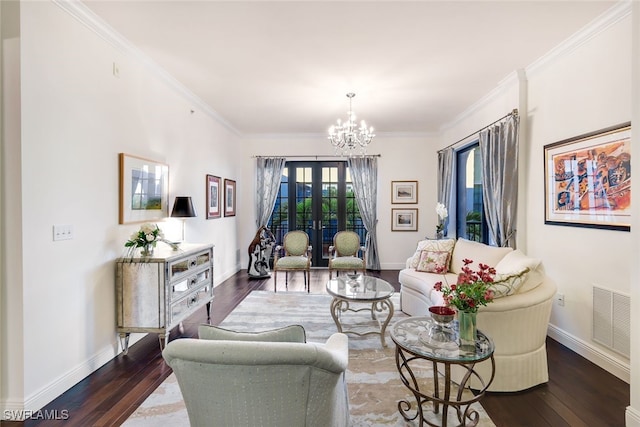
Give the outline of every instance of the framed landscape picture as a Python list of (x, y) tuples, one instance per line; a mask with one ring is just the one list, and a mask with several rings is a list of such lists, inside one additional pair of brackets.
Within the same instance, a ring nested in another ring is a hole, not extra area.
[(213, 175), (206, 175), (206, 191), (207, 219), (213, 219), (221, 217), (220, 195), (220, 186), (221, 178)]
[(123, 224), (159, 220), (168, 217), (168, 188), (169, 170), (168, 165), (156, 161), (130, 155), (123, 153), (119, 153), (119, 223)]
[(418, 208), (406, 209), (400, 209), (392, 208), (392, 222), (391, 231), (418, 231)]
[(418, 204), (418, 181), (392, 181), (392, 197), (391, 204)]
[(225, 194), (224, 198), (225, 202), (224, 211), (224, 216), (236, 216), (236, 181), (228, 179), (225, 179), (224, 182), (225, 190)]
[(545, 192), (545, 224), (611, 229), (626, 231), (630, 231), (631, 207), (631, 128), (628, 122), (544, 146)]

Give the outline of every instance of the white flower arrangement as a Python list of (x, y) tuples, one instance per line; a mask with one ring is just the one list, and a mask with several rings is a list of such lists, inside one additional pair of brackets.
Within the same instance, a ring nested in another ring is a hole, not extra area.
[(440, 238), (444, 230), (444, 222), (445, 220), (448, 216), (448, 211), (446, 207), (443, 203), (438, 202), (436, 205), (436, 212), (439, 218), (438, 225), (437, 223), (436, 230), (437, 237)]
[(125, 243), (125, 247), (129, 248), (129, 254), (132, 255), (136, 248), (144, 248), (147, 250), (155, 247), (158, 241), (164, 241), (164, 232), (156, 225), (158, 224), (144, 223), (138, 231), (132, 234), (129, 240)]

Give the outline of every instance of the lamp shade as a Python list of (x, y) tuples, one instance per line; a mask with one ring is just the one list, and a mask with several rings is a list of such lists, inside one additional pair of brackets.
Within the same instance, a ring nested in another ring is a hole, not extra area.
[(171, 217), (196, 217), (197, 215), (194, 207), (192, 201), (191, 197), (185, 196), (177, 196), (175, 198), (173, 208), (171, 213)]

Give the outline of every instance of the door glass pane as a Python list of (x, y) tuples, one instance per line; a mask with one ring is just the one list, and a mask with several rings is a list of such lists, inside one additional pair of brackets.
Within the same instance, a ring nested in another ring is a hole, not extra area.
[(483, 208), (482, 183), (481, 157), (479, 148), (477, 145), (458, 153), (457, 202), (457, 236), (471, 240), (486, 243)]
[(312, 201), (313, 179), (312, 168), (308, 167), (298, 167), (296, 170), (296, 229), (305, 231), (310, 236), (312, 236), (313, 224), (313, 206)]
[(338, 231), (338, 167), (322, 167), (322, 255), (323, 258), (328, 259), (329, 255), (328, 248), (332, 245), (333, 237)]

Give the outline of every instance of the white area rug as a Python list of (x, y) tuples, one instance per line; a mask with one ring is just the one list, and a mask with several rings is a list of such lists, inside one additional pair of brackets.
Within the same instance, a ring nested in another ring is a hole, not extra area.
[[(349, 394), (352, 427), (387, 426), (401, 427), (418, 425), (416, 422), (405, 422), (398, 412), (398, 401), (404, 399), (416, 405), (412, 395), (402, 383), (395, 364), (395, 345), (386, 333), (387, 348), (382, 348), (379, 335), (357, 336), (349, 334), (349, 368), (346, 376)], [(329, 310), (331, 299), (329, 295), (294, 292), (282, 292), (254, 291), (235, 309), (220, 326), (239, 331), (257, 331), (271, 329), (298, 323), (304, 327), (309, 342), (325, 342), (328, 337), (337, 331)], [(130, 427), (170, 426), (174, 427), (189, 426), (188, 418), (176, 378), (172, 373), (143, 403), (123, 425)], [(360, 325), (364, 328), (373, 325), (370, 314), (365, 311), (358, 313), (349, 313), (343, 317), (343, 324)], [(471, 406), (480, 414), (479, 427), (495, 426), (482, 407), (477, 402)], [(408, 317), (399, 310), (398, 295), (394, 295), (392, 299), (396, 310), (390, 325), (396, 320)], [(430, 379), (433, 375), (429, 364), (425, 364), (424, 370), (418, 373), (420, 378)], [(449, 425), (456, 425), (457, 419), (452, 410), (449, 414)], [(439, 417), (430, 421), (440, 424)], [(426, 385), (431, 380), (425, 380)]]

